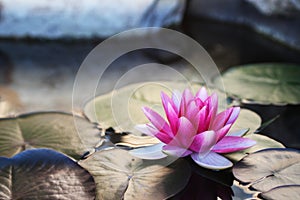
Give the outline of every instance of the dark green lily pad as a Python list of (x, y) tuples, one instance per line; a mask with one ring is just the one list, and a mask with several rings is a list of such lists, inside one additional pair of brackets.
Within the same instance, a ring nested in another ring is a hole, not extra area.
[(182, 190), (187, 184), (191, 174), (191, 169), (188, 163), (184, 160), (180, 159), (168, 166), (163, 166), (164, 160), (158, 160), (153, 161), (149, 160), (144, 160), (131, 156), (127, 151), (119, 149), (113, 149), (111, 150), (106, 150), (94, 153), (85, 160), (79, 162), (79, 164), (90, 172), (93, 176), (96, 182), (97, 192), (97, 199), (124, 199), (128, 200), (143, 199), (155, 200), (160, 199), (165, 199), (174, 195)]
[(223, 82), (227, 93), (241, 99), (245, 102), (249, 102), (267, 104), (273, 104), (277, 105), (286, 104), (300, 104), (300, 66), (284, 63), (261, 63), (259, 64), (253, 64), (242, 66), (234, 67), (225, 72), (222, 76), (215, 79), (214, 84), (218, 87), (222, 86)]
[(0, 199), (5, 200), (17, 199), (32, 200), (42, 200), (51, 199), (55, 200), (68, 199), (82, 199), (86, 200), (95, 198), (95, 183), (91, 175), (84, 169), (75, 162), (63, 154), (47, 149), (34, 149), (25, 151), (11, 158), (0, 157)]
[(244, 158), (236, 164), (233, 168), (233, 174), (237, 180), (244, 184), (248, 184), (251, 188), (262, 192), (266, 192), (272, 189), (280, 186), (295, 185), (300, 185), (300, 151), (295, 149), (279, 149), (275, 148), (273, 149), (268, 149), (257, 152), (249, 155)]
[(291, 200), (300, 199), (300, 185), (289, 185), (287, 186), (283, 186), (274, 188), (269, 191), (261, 193), (259, 196), (260, 197), (264, 199), (271, 200), (276, 200), (280, 199), (285, 200)]
[(74, 115), (58, 112), (44, 112), (42, 113), (36, 113), (21, 115), (15, 118), (10, 118), (0, 119), (0, 156), (10, 157), (24, 150), (34, 148), (51, 148), (69, 155), (75, 158), (80, 158), (82, 154), (90, 148), (94, 147), (100, 141), (99, 131), (95, 128), (93, 124), (89, 123), (86, 119), (72, 116)]
[(253, 153), (257, 151), (269, 148), (285, 148), (284, 145), (279, 142), (264, 135), (258, 134), (249, 134), (243, 137), (251, 139), (255, 141), (256, 141), (256, 145), (244, 150), (226, 154), (223, 155), (231, 160), (236, 162), (240, 160), (251, 153)]

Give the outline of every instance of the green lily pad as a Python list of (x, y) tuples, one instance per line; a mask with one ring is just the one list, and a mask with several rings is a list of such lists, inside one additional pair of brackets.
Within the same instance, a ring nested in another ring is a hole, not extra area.
[(253, 64), (242, 66), (234, 67), (225, 72), (222, 76), (215, 79), (214, 83), (216, 87), (224, 85), (227, 93), (241, 99), (245, 102), (249, 102), (250, 101), (255, 103), (270, 104), (280, 105), (283, 104), (300, 104), (300, 65), (295, 65), (283, 63), (261, 63), (259, 64)]
[(233, 174), (237, 180), (244, 184), (249, 184), (249, 187), (258, 191), (265, 192), (269, 191), (274, 188), (282, 186), (293, 185), (300, 185), (300, 175), (299, 171), (300, 167), (300, 151), (295, 149), (275, 149), (268, 149), (264, 150), (251, 154), (247, 156), (237, 163), (233, 168)]
[(155, 200), (160, 199), (165, 199), (174, 195), (182, 190), (188, 183), (191, 173), (191, 169), (188, 163), (184, 160), (180, 159), (168, 166), (163, 166), (164, 160), (158, 160), (153, 161), (149, 160), (144, 160), (131, 156), (127, 151), (119, 149), (113, 149), (111, 150), (106, 150), (97, 152), (93, 154), (85, 160), (80, 161), (79, 164), (90, 172), (93, 176), (96, 182), (97, 199), (124, 199), (128, 200), (143, 199)]
[(22, 152), (11, 158), (0, 157), (0, 199), (4, 200), (17, 199), (25, 199), (23, 200), (36, 199), (42, 200), (51, 199), (55, 200), (64, 199), (94, 199), (96, 195), (95, 192), (95, 182), (91, 175), (84, 169), (75, 162), (63, 154), (47, 149), (35, 149)]
[(8, 118), (0, 119), (0, 156), (10, 157), (24, 150), (34, 148), (50, 148), (64, 153), (77, 159), (88, 149), (94, 147), (100, 141), (99, 131), (95, 128), (93, 124), (89, 123), (85, 118), (75, 117), (71, 114), (56, 112), (44, 112), (40, 113), (25, 114), (14, 118)]
[(256, 145), (244, 150), (231, 153), (227, 154), (223, 154), (223, 155), (231, 160), (236, 162), (240, 160), (246, 156), (257, 151), (269, 148), (285, 148), (284, 145), (279, 142), (264, 135), (258, 134), (249, 134), (243, 137), (251, 139), (255, 141), (256, 141)]

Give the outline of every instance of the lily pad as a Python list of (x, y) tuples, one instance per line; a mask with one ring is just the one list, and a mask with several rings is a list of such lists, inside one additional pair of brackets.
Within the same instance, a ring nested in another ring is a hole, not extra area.
[(293, 149), (280, 149), (274, 148), (260, 151), (249, 155), (244, 158), (233, 167), (233, 174), (237, 180), (244, 184), (248, 184), (251, 188), (262, 192), (266, 192), (272, 189), (280, 186), (295, 185), (300, 185), (300, 151)]
[(249, 129), (248, 133), (252, 133), (255, 132), (261, 125), (261, 121), (262, 123), (261, 117), (256, 113), (250, 110), (246, 109), (242, 109), (241, 108), (240, 113), (237, 119), (233, 125), (230, 132), (239, 131), (237, 130), (245, 129)]
[(286, 104), (300, 104), (300, 66), (291, 64), (283, 63), (261, 63), (259, 64), (253, 64), (242, 66), (234, 67), (225, 72), (222, 76), (215, 79), (214, 83), (216, 87), (224, 85), (227, 93), (241, 99), (245, 102), (249, 102), (267, 104), (273, 104), (277, 105)]
[(240, 160), (251, 153), (253, 153), (257, 151), (269, 148), (285, 148), (284, 145), (279, 142), (264, 135), (258, 134), (249, 134), (243, 137), (251, 139), (255, 141), (256, 141), (256, 145), (244, 150), (226, 154), (223, 155), (231, 160), (236, 162)]
[(63, 154), (47, 149), (35, 149), (25, 151), (11, 158), (0, 157), (0, 199), (4, 200), (17, 199), (37, 199), (41, 200), (50, 199), (56, 200), (61, 199), (95, 199), (95, 183), (91, 175), (84, 169), (75, 162)]
[(90, 172), (93, 176), (96, 182), (97, 192), (97, 199), (124, 199), (128, 200), (139, 199), (148, 199), (150, 200), (165, 199), (174, 195), (182, 190), (187, 184), (191, 174), (191, 169), (188, 163), (184, 160), (180, 159), (168, 166), (162, 165), (163, 161), (159, 160), (152, 161), (139, 159), (132, 156), (125, 150), (117, 149), (110, 150), (106, 150), (94, 153), (85, 160), (79, 162), (79, 164)]
[(286, 186), (283, 186), (274, 188), (269, 191), (261, 193), (259, 196), (260, 197), (264, 199), (271, 200), (275, 200), (280, 199), (289, 200), (300, 199), (300, 185), (290, 185)]
[(95, 128), (93, 124), (89, 123), (85, 118), (75, 117), (71, 114), (56, 112), (43, 112), (41, 113), (24, 114), (14, 118), (8, 118), (0, 119), (0, 156), (10, 157), (24, 150), (34, 148), (50, 148), (64, 153), (75, 158), (80, 158), (82, 154), (90, 148), (93, 148), (100, 141), (99, 131)]

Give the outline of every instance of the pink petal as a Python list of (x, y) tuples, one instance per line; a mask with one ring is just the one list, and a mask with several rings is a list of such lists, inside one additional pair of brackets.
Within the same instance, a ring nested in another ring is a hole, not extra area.
[(230, 116), (233, 111), (233, 107), (230, 108), (218, 114), (217, 115), (212, 124), (210, 127), (210, 129), (214, 130), (218, 130), (222, 128), (226, 123), (228, 120)]
[(163, 151), (165, 154), (177, 157), (184, 157), (191, 154), (193, 152), (187, 149), (176, 146), (169, 145), (165, 145), (164, 147), (163, 145)]
[(196, 132), (200, 133), (205, 131), (208, 130), (209, 122), (207, 118), (208, 112), (208, 108), (209, 107), (205, 106), (199, 111), (199, 118), (198, 131)]
[(196, 153), (193, 153), (191, 156), (194, 161), (199, 165), (203, 167), (211, 169), (218, 170), (229, 168), (233, 166), (232, 162), (227, 159), (224, 157), (216, 153), (211, 151), (205, 156), (200, 155)]
[(218, 130), (224, 126), (228, 124), (233, 124), (237, 118), (239, 114), (240, 110), (240, 108), (238, 107), (232, 107), (218, 114), (214, 120), (210, 128), (210, 129), (214, 130)]
[(236, 136), (241, 137), (245, 135), (250, 129), (248, 127), (247, 129), (243, 129), (236, 131), (231, 131), (226, 135), (229, 136)]
[(157, 129), (162, 132), (166, 133), (170, 135), (172, 135), (171, 130), (169, 126), (165, 120), (156, 112), (149, 108), (145, 107), (144, 106), (143, 111), (146, 116), (155, 127)]
[(136, 125), (135, 128), (136, 130), (140, 131), (140, 132), (150, 136), (154, 136), (158, 131), (156, 129), (152, 129), (147, 126), (149, 125), (143, 124), (138, 124), (140, 125)]
[(177, 111), (175, 110), (177, 109), (173, 102), (168, 95), (167, 95), (163, 92), (161, 92), (161, 97), (163, 106), (166, 113), (167, 113), (169, 109), (168, 108), (169, 103), (172, 107), (173, 109), (173, 110)]
[(182, 97), (180, 92), (178, 90), (174, 90), (172, 94), (172, 100), (174, 104), (174, 105), (176, 108), (175, 110), (177, 114), (179, 113), (179, 109), (181, 100)]
[(188, 103), (185, 115), (185, 117), (189, 119), (195, 127), (196, 128), (198, 127), (199, 119), (199, 114), (197, 119), (197, 117), (196, 117), (199, 111), (198, 107), (196, 105), (195, 100), (194, 102), (193, 100)]
[(212, 95), (208, 97), (206, 101), (204, 103), (208, 105), (208, 108), (209, 112), (207, 116), (207, 121), (208, 119), (210, 123), (210, 127), (211, 126), (216, 116), (218, 108), (218, 96), (215, 94), (217, 93), (213, 93)]
[(195, 136), (192, 144), (190, 147), (190, 149), (196, 152), (198, 152), (202, 154), (205, 154), (210, 151), (212, 147), (216, 144), (217, 140), (217, 137), (214, 131), (207, 131), (200, 133)]
[(226, 123), (227, 124), (233, 124), (236, 120), (240, 112), (240, 107), (234, 107), (232, 112), (229, 118)]
[(162, 132), (157, 132), (154, 136), (160, 140), (161, 142), (166, 143), (166, 144), (171, 142), (173, 138), (167, 134)]
[(165, 143), (169, 143), (172, 139), (173, 137), (163, 132), (158, 131), (152, 124), (146, 124), (144, 125), (139, 125), (135, 126), (135, 128), (143, 133), (144, 133), (150, 136), (153, 136), (157, 138), (162, 142)]
[(250, 139), (246, 138), (239, 137), (233, 136), (226, 136), (221, 140), (214, 146), (213, 151), (219, 153), (228, 153), (246, 149), (256, 144), (256, 142)]
[(205, 107), (205, 104), (200, 98), (196, 97), (195, 100), (196, 104), (198, 108), (199, 109), (201, 109), (204, 105)]
[(230, 129), (232, 125), (233, 124), (229, 124), (216, 131), (217, 139), (217, 141), (219, 141), (223, 138), (224, 138), (226, 134), (227, 134)]
[(180, 116), (186, 116), (187, 109), (189, 102), (193, 100), (194, 96), (193, 98), (193, 95), (189, 89), (185, 89), (183, 93), (182, 98), (180, 104), (180, 111), (179, 109)]
[[(196, 130), (193, 125), (187, 118), (183, 117), (182, 116), (179, 120), (179, 127), (176, 135), (174, 139), (175, 139), (176, 144), (182, 146), (180, 147), (188, 149), (191, 144), (192, 144), (194, 136), (195, 136), (196, 132)], [(172, 145), (172, 142), (169, 144)]]
[(200, 98), (202, 102), (206, 100), (208, 98), (208, 94), (206, 88), (205, 87), (201, 87), (200, 89), (195, 96), (199, 98), (199, 100)]
[(177, 134), (178, 128), (178, 116), (177, 114), (171, 105), (172, 104), (168, 104), (167, 109), (169, 110), (166, 113), (168, 120), (173, 134), (174, 136), (176, 132)]
[(161, 143), (159, 143), (154, 145), (141, 148), (133, 149), (135, 150), (130, 150), (129, 153), (134, 156), (143, 159), (151, 159), (149, 160), (156, 159), (160, 159), (166, 157), (167, 155), (162, 152), (162, 149), (165, 144)]

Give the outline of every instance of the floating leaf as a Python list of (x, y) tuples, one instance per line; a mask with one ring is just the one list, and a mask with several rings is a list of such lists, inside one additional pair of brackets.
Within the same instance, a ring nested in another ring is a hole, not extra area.
[(36, 113), (21, 115), (15, 118), (10, 118), (0, 119), (0, 156), (10, 157), (26, 149), (35, 148), (51, 148), (69, 155), (75, 158), (80, 158), (83, 153), (88, 149), (94, 147), (100, 139), (97, 128), (96, 130), (93, 125), (83, 118), (72, 116), (74, 115), (58, 112), (45, 112), (43, 113)]
[(293, 149), (267, 149), (249, 155), (244, 158), (233, 167), (233, 173), (236, 178), (241, 182), (245, 184), (250, 184), (251, 188), (260, 191), (265, 192), (270, 190), (276, 187), (290, 185), (300, 185), (300, 151)]
[(289, 185), (287, 186), (283, 186), (277, 187), (266, 192), (265, 192), (262, 193), (258, 196), (264, 199), (271, 200), (276, 200), (280, 199), (287, 200), (291, 200), (300, 199), (300, 185)]
[(90, 172), (93, 176), (96, 182), (97, 190), (97, 199), (124, 199), (128, 200), (135, 199), (164, 199), (173, 196), (184, 188), (188, 182), (191, 172), (189, 164), (183, 159), (178, 160), (168, 166), (163, 165), (164, 161), (162, 160), (149, 161), (136, 158), (130, 155), (126, 150), (114, 149), (112, 150), (108, 150), (97, 152), (92, 155), (85, 160), (79, 162), (79, 164)]
[(262, 121), (259, 115), (252, 111), (247, 109), (242, 109), (241, 108), (240, 113), (237, 119), (233, 125), (230, 131), (231, 132), (232, 132), (243, 129), (249, 129), (249, 132), (252, 133), (256, 130), (261, 126), (261, 121)]
[(296, 65), (289, 64), (283, 63), (262, 63), (260, 64), (252, 64), (244, 66), (240, 66), (234, 67), (225, 72), (222, 76), (215, 79), (214, 82), (217, 88), (219, 86), (225, 85), (226, 92), (243, 100), (249, 100), (257, 103), (270, 104), (300, 104), (300, 66)]
[(95, 183), (91, 175), (74, 161), (60, 153), (47, 149), (35, 149), (25, 151), (11, 158), (0, 157), (0, 199), (4, 200), (17, 199), (40, 199), (38, 200), (51, 199), (55, 200), (62, 199), (95, 199)]
[(244, 157), (248, 155), (257, 151), (269, 148), (285, 148), (284, 145), (275, 140), (272, 139), (264, 135), (258, 134), (249, 134), (243, 137), (251, 139), (255, 141), (256, 141), (256, 145), (254, 145), (254, 146), (244, 150), (231, 153), (227, 154), (224, 154), (224, 156), (232, 160), (232, 161), (236, 161), (236, 162), (240, 160)]

